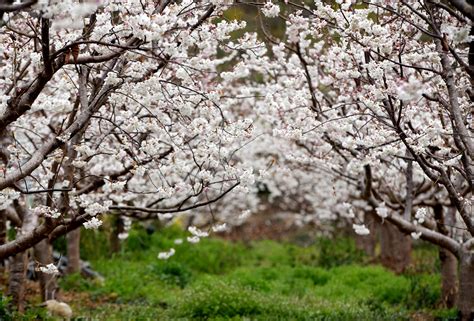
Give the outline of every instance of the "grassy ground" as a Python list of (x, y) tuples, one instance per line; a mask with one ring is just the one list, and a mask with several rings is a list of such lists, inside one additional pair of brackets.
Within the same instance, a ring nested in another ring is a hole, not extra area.
[[(107, 250), (99, 234), (84, 235), (85, 254), (91, 260), (92, 266), (104, 276), (105, 280), (86, 280), (78, 275), (67, 276), (60, 281), (64, 299), (71, 304), (78, 320), (299, 320), (449, 320), (455, 312), (438, 309), (440, 290), (439, 276), (433, 272), (437, 253), (423, 247), (414, 253), (415, 263), (411, 273), (397, 276), (377, 265), (369, 265), (366, 257), (356, 249), (350, 240), (343, 239), (336, 241), (321, 240), (309, 248), (270, 241), (261, 241), (246, 245), (231, 243), (216, 239), (206, 239), (194, 245), (185, 242), (178, 246), (173, 241), (184, 236), (178, 229), (167, 229), (150, 235), (142, 231), (133, 231), (124, 245), (122, 252), (105, 258), (98, 252)], [(176, 248), (176, 254), (166, 261), (156, 259), (158, 252), (171, 248)], [(30, 310), (29, 316), (38, 315), (38, 310)]]

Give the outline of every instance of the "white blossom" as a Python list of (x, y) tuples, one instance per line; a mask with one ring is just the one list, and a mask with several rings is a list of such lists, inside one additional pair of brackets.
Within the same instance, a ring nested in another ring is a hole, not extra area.
[(420, 224), (424, 223), (427, 213), (427, 212), (426, 208), (419, 208), (416, 213), (415, 216), (416, 221)]
[(190, 226), (188, 229), (188, 230), (193, 236), (201, 238), (203, 237), (207, 237), (209, 235), (208, 232), (205, 232), (200, 230), (196, 227), (194, 226)]
[(12, 204), (14, 200), (19, 198), (20, 194), (19, 192), (14, 190), (10, 188), (6, 188), (6, 189), (0, 191), (0, 210), (4, 210), (5, 209)]
[(198, 243), (200, 240), (201, 239), (197, 236), (193, 236), (191, 237), (187, 237), (187, 241), (190, 243)]
[(124, 240), (128, 238), (129, 237), (129, 233), (127, 232), (121, 232), (123, 233), (119, 233), (117, 237), (120, 239), (118, 240)]
[(52, 263), (42, 266), (36, 269), (39, 271), (46, 274), (52, 274), (50, 275), (58, 274), (59, 272), (58, 268)]
[(167, 213), (163, 214), (159, 213), (157, 215), (160, 221), (161, 220), (168, 220), (173, 218), (173, 215), (171, 213)]
[(376, 214), (382, 218), (387, 218), (389, 213), (389, 211), (387, 207), (386, 208), (385, 203), (381, 203), (376, 209)]
[(215, 225), (212, 227), (212, 231), (217, 233), (226, 231), (227, 229), (227, 225), (226, 223), (222, 223), (224, 224)]
[(175, 249), (173, 248), (172, 247), (169, 251), (165, 252), (160, 252), (158, 255), (158, 259), (166, 260), (168, 259), (175, 254)]
[(250, 218), (251, 212), (250, 210), (246, 210), (242, 212), (238, 217), (239, 220), (244, 220), (248, 218), (249, 216)]
[(421, 230), (420, 232), (413, 232), (411, 233), (411, 237), (416, 240), (419, 239), (422, 234)]
[(364, 236), (370, 234), (370, 232), (369, 230), (364, 224), (360, 225), (356, 224), (352, 224), (354, 225), (352, 226), (356, 234)]
[(35, 215), (42, 215), (42, 216), (51, 218), (56, 219), (60, 217), (62, 215), (61, 214), (57, 209), (53, 209), (49, 207), (44, 205), (39, 205), (41, 206), (38, 206), (33, 209), (32, 210)]
[(101, 226), (103, 222), (95, 217), (92, 218), (92, 219), (83, 223), (83, 226), (87, 229), (97, 229)]
[(280, 8), (279, 6), (272, 3), (273, 2), (268, 1), (267, 4), (266, 2), (262, 8), (262, 11), (264, 15), (270, 18), (273, 18), (278, 17), (278, 16), (280, 12)]
[(412, 76), (408, 79), (408, 81), (404, 83), (397, 88), (398, 97), (402, 100), (406, 102), (412, 101), (417, 99), (420, 98), (423, 93), (423, 85), (416, 77)]

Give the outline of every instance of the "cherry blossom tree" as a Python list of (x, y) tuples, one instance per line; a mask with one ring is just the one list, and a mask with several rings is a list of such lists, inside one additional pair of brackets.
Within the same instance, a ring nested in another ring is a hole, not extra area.
[[(363, 235), (370, 233), (370, 227), (356, 221), (364, 218), (356, 214), (356, 208), (375, 211), (382, 219), (395, 225), (403, 232), (430, 242), (448, 251), (458, 258), (460, 265), (458, 306), (465, 320), (471, 319), (473, 311), (471, 287), (473, 280), (473, 212), (472, 208), (473, 156), (472, 130), (473, 126), (472, 87), (473, 68), (471, 31), (472, 5), (464, 1), (439, 2), (435, 1), (342, 1), (330, 2), (316, 1), (314, 5), (307, 6), (292, 2), (280, 7), (277, 3), (255, 4), (268, 19), (278, 18), (286, 22), (286, 33), (283, 40), (273, 36), (262, 18), (261, 28), (269, 41), (273, 43), (272, 51), (275, 58), (268, 66), (270, 77), (262, 89), (266, 96), (261, 114), (268, 116), (275, 127), (287, 134), (294, 135), (295, 144), (301, 145), (313, 163), (325, 161), (329, 171), (357, 185), (359, 203), (348, 208), (349, 215), (355, 219), (354, 228), (356, 233)], [(448, 234), (447, 207), (456, 208), (456, 219), (449, 227), (454, 227), (455, 233)], [(435, 213), (425, 210), (429, 206), (435, 208)], [(356, 196), (352, 192), (348, 202)], [(335, 192), (347, 194), (347, 190)]]
[(2, 260), (11, 256), (10, 291), (21, 310), (22, 299), (21, 286), (23, 282), (29, 248), (35, 246), (35, 257), (40, 266), (44, 299), (51, 299), (56, 291), (47, 267), (52, 265), (51, 241), (71, 231), (68, 248), (77, 265), (79, 238), (77, 228), (83, 226), (88, 229), (101, 227), (101, 214), (123, 215), (140, 218), (144, 215), (173, 214), (209, 205), (235, 190), (246, 191), (247, 186), (252, 184), (252, 169), (243, 167), (234, 158), (235, 153), (252, 138), (251, 122), (243, 115), (234, 112), (232, 99), (218, 83), (218, 67), (240, 55), (256, 51), (250, 38), (228, 45), (229, 34), (245, 26), (245, 22), (217, 20), (226, 4), (184, 1), (180, 3), (127, 1), (85, 2), (63, 1), (41, 2), (10, 5), (2, 7), (3, 28), (0, 34), (2, 45), (0, 63), (1, 73), (0, 136), (2, 140), (2, 174), (0, 181), (2, 216), (18, 227), (15, 239), (1, 241), (0, 256)]

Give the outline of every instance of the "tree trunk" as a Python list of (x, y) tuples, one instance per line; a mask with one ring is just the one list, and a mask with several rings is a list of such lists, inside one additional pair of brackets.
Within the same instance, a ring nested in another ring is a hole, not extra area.
[[(457, 272), (457, 266), (458, 264), (457, 259), (453, 253), (443, 248), (439, 248), (439, 256), (441, 264), (442, 295), (442, 302), (445, 307), (450, 308), (456, 306), (457, 295), (458, 290), (457, 281), (458, 277)], [(436, 204), (433, 208), (438, 231), (444, 235), (450, 236), (449, 230), (447, 225), (454, 226), (456, 208), (450, 208), (446, 211), (443, 211), (443, 206), (440, 204)]]
[(5, 244), (7, 240), (7, 227), (6, 222), (7, 224), (7, 219), (6, 210), (1, 210), (0, 213), (0, 244)]
[(377, 216), (374, 211), (370, 211), (365, 213), (364, 221), (366, 225), (370, 226), (370, 234), (362, 236), (356, 235), (355, 239), (357, 248), (364, 251), (370, 258), (375, 258), (376, 253), (375, 252), (377, 241), (377, 237), (380, 219)]
[(412, 242), (411, 237), (404, 234), (395, 226), (387, 221), (386, 221), (381, 224), (381, 235), (380, 239), (381, 251), (381, 264), (397, 273), (401, 273), (406, 270), (411, 261), (411, 256)]
[(457, 281), (458, 276), (457, 273), (457, 264), (458, 266), (457, 258), (449, 251), (445, 249), (439, 249), (439, 256), (441, 263), (441, 270), (442, 292), (442, 305), (448, 308), (452, 308), (456, 306), (457, 296), (458, 292)]
[(461, 316), (461, 321), (470, 321), (474, 320), (474, 253), (465, 251), (462, 251), (460, 259), (459, 280), (460, 287), (459, 288), (459, 293), (458, 306)]
[[(38, 272), (39, 279), (42, 298), (43, 302), (51, 299), (55, 299), (56, 292), (58, 288), (55, 275), (53, 275), (41, 272)], [(36, 261), (42, 265), (53, 263), (52, 248), (51, 244), (49, 243), (48, 239), (45, 239), (40, 242), (34, 247), (35, 257)]]
[(67, 250), (68, 260), (67, 273), (69, 274), (76, 273), (80, 272), (80, 228), (77, 228), (69, 233), (67, 236)]
[[(9, 278), (8, 295), (12, 297), (11, 305), (20, 312), (23, 312), (24, 308), (24, 292), (26, 273), (28, 258), (28, 250), (15, 255), (11, 260)], [(27, 210), (15, 200), (15, 209), (19, 217), (22, 221), (22, 227), (18, 234), (18, 236), (29, 233), (37, 226), (37, 216), (32, 212)]]
[(121, 247), (121, 242), (118, 236), (125, 231), (123, 219), (119, 216), (116, 216), (113, 220), (113, 229), (111, 234), (110, 235), (110, 244), (111, 252), (113, 253), (117, 253), (120, 251)]
[[(7, 224), (6, 211), (4, 210), (0, 210), (0, 245), (5, 244), (7, 241)], [(4, 260), (0, 260), (0, 272), (1, 274), (4, 270), (5, 264)]]
[(27, 257), (28, 257), (26, 252), (22, 252), (17, 254), (11, 259), (10, 266), (8, 294), (12, 298), (11, 302), (11, 306), (19, 312), (22, 313), (24, 310), (24, 291), (26, 273), (27, 261)]

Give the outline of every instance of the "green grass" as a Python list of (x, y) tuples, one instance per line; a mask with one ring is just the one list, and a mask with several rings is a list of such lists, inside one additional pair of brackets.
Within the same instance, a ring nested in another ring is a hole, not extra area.
[[(83, 235), (83, 256), (91, 261), (93, 267), (104, 276), (104, 280), (87, 280), (78, 275), (71, 275), (61, 280), (62, 291), (77, 294), (78, 299), (71, 301), (77, 320), (290, 320), (410, 320), (414, 313), (439, 320), (449, 320), (455, 312), (438, 309), (440, 294), (440, 280), (438, 275), (429, 273), (426, 262), (432, 262), (437, 252), (425, 247), (415, 254), (416, 266), (408, 274), (398, 276), (377, 265), (368, 265), (369, 259), (356, 249), (351, 239), (317, 240), (314, 245), (305, 247), (271, 241), (261, 241), (248, 244), (232, 243), (217, 239), (204, 239), (198, 244), (174, 244), (175, 238), (185, 238), (185, 234), (177, 228), (168, 228), (149, 235), (139, 228), (134, 229), (124, 244), (120, 253), (110, 254), (104, 244), (95, 248), (90, 244), (105, 242), (103, 235), (94, 233)], [(171, 248), (176, 248), (176, 254), (167, 261), (157, 259), (158, 252)]]

